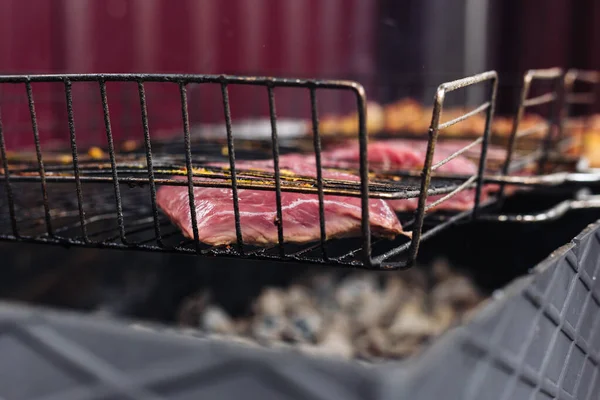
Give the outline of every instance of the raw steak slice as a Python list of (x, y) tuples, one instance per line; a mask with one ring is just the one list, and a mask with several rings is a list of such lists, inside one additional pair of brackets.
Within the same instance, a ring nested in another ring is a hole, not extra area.
[[(198, 224), (199, 240), (210, 245), (223, 245), (236, 243), (236, 233), (231, 189), (194, 187), (195, 210)], [(241, 230), (244, 243), (254, 245), (266, 245), (278, 243), (278, 234), (276, 222), (276, 195), (274, 191), (238, 189)], [(288, 192), (281, 192), (284, 242), (305, 243), (320, 240), (319, 204), (317, 195)], [(326, 235), (328, 239), (361, 235), (361, 212), (360, 197), (331, 196), (327, 195), (323, 198), (326, 227)], [(183, 232), (186, 237), (193, 238), (188, 193), (188, 188), (181, 186), (162, 186), (157, 192), (157, 200), (160, 207)], [(382, 237), (392, 238), (399, 234), (405, 234), (395, 213), (385, 201), (378, 199), (371, 199), (369, 204), (371, 229), (373, 234)], [(281, 157), (280, 166), (284, 173), (290, 172), (299, 175), (316, 177), (316, 166), (307, 157), (299, 155)], [(273, 172), (273, 161), (237, 161), (236, 169), (256, 169)], [(350, 174), (324, 170), (322, 177), (358, 181), (358, 177)]]
[[(398, 170), (412, 170), (422, 168), (425, 158), (427, 142), (410, 140), (388, 140), (368, 143), (368, 156), (370, 167), (375, 170), (383, 171)], [(324, 164), (330, 167), (349, 168), (357, 168), (359, 164), (359, 144), (354, 144), (339, 147), (323, 153)], [(452, 197), (433, 208), (439, 210), (454, 210), (459, 211), (466, 210), (474, 206), (475, 196), (475, 189), (466, 189), (456, 194)], [(477, 165), (461, 155), (436, 169), (441, 172), (464, 175), (473, 175), (477, 173)], [(433, 164), (438, 163), (461, 148), (454, 144), (447, 146), (443, 142), (437, 144), (434, 155)], [(410, 199), (392, 200), (388, 201), (395, 211), (414, 211), (418, 205), (418, 198)], [(496, 189), (497, 185), (486, 185), (482, 191), (481, 201), (486, 200), (490, 192)], [(427, 203), (431, 204), (446, 195), (428, 196)]]
[[(422, 168), (425, 159), (427, 143), (423, 141), (399, 140), (369, 142), (368, 155), (369, 165), (374, 169), (379, 171), (400, 170), (410, 170)], [(360, 152), (358, 143), (342, 146), (323, 152), (322, 156), (325, 165), (342, 168), (358, 168)], [(461, 174), (474, 174), (478, 169), (473, 162), (462, 156), (459, 156), (437, 169), (441, 172)], [(441, 143), (436, 146), (433, 163), (439, 162), (457, 150), (454, 145), (444, 150), (444, 145)]]

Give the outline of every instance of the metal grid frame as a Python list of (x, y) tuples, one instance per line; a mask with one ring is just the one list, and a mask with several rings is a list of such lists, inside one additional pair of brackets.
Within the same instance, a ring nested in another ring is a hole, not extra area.
[[(559, 68), (538, 70), (530, 70), (525, 73), (517, 113), (515, 117), (507, 151), (507, 156), (502, 171), (502, 176), (486, 178), (486, 182), (500, 183), (500, 200), (504, 195), (505, 185), (510, 184), (524, 186), (550, 187), (566, 184), (577, 186), (600, 183), (600, 175), (596, 173), (580, 172), (565, 172), (542, 174), (545, 167), (549, 164), (552, 152), (560, 159), (572, 143), (572, 137), (567, 136), (565, 131), (568, 124), (572, 105), (594, 105), (597, 100), (596, 90), (579, 93), (575, 91), (575, 82), (583, 82), (593, 85), (595, 90), (600, 82), (600, 72), (570, 69), (566, 72)], [(489, 213), (480, 217), (484, 220), (502, 222), (535, 223), (558, 219), (573, 210), (600, 207), (600, 196), (596, 195), (577, 196), (573, 199), (563, 201), (544, 211), (534, 214), (497, 215)], [(517, 139), (536, 133), (543, 128), (547, 128), (542, 150), (532, 152), (517, 163), (511, 159), (515, 151)], [(519, 125), (526, 108), (553, 102), (553, 107), (546, 122), (519, 132)], [(528, 98), (531, 88), (536, 81), (554, 81), (554, 90), (532, 98)], [(538, 175), (531, 177), (510, 176), (513, 171), (523, 167), (523, 163), (530, 163), (538, 161)], [(589, 115), (584, 117), (584, 125)]]
[[(559, 127), (562, 88), (564, 83), (563, 78), (564, 73), (561, 68), (529, 70), (525, 73), (521, 90), (518, 108), (514, 118), (512, 130), (508, 141), (507, 156), (502, 171), (503, 176), (509, 175), (515, 170), (519, 170), (525, 165), (538, 161), (538, 171), (540, 174), (544, 172), (544, 168), (549, 159), (554, 129)], [(546, 131), (541, 151), (537, 150), (523, 157), (519, 160), (513, 160), (512, 157), (518, 140), (539, 132), (545, 129)], [(545, 104), (552, 104), (553, 108), (546, 122), (524, 130), (519, 131), (519, 126), (522, 119), (527, 108), (543, 105)], [(551, 91), (529, 99), (530, 90), (536, 81), (553, 81), (555, 88)], [(501, 187), (501, 194), (505, 188)]]
[[(564, 76), (564, 95), (563, 106), (561, 112), (560, 127), (559, 134), (561, 146), (559, 150), (563, 150), (571, 144), (565, 133), (570, 124), (571, 113), (574, 106), (586, 106), (590, 107), (596, 104), (598, 100), (598, 94), (597, 92), (600, 87), (600, 71), (572, 69), (569, 69)], [(588, 131), (589, 125), (589, 115), (585, 115), (591, 110), (589, 108), (583, 117), (582, 136)], [(576, 86), (577, 82), (592, 85), (591, 91), (577, 91)]]
[[(0, 84), (25, 85), (36, 151), (36, 167), (27, 174), (16, 174), (9, 162), (0, 119), (0, 152), (12, 234), (2, 235), (0, 239), (82, 246), (181, 252), (207, 255), (311, 262), (377, 269), (397, 269), (410, 267), (414, 261), (421, 241), (460, 220), (478, 214), (490, 127), (499, 77), (494, 70), (440, 85), (436, 93), (425, 162), (419, 182), (399, 188), (370, 182), (367, 155), (368, 139), (366, 129), (366, 96), (361, 84), (349, 81), (319, 80), (206, 75), (97, 74), (73, 75), (0, 76)], [(245, 251), (241, 229), (237, 191), (245, 188), (276, 191), (277, 221), (282, 221), (281, 192), (317, 193), (319, 200), (320, 228), (320, 244), (288, 255), (284, 247), (283, 224), (277, 223), (278, 236), (277, 253), (268, 255), (265, 248), (249, 252)], [(195, 209), (194, 187), (232, 187), (236, 235), (235, 248), (219, 249), (201, 249), (195, 212), (191, 212), (194, 249), (180, 245), (170, 248), (163, 243), (156, 197), (157, 184), (187, 186), (191, 211)], [(269, 183), (259, 182), (251, 184), (241, 182), (240, 176), (245, 172), (237, 170), (228, 89), (229, 85), (252, 85), (264, 87), (268, 98), (274, 173)], [(358, 139), (360, 151), (359, 183), (329, 182), (322, 177), (321, 148), (316, 94), (318, 89), (348, 90), (355, 96), (358, 120)], [(310, 97), (314, 147), (317, 176), (312, 179), (312, 187), (293, 185), (286, 181), (280, 172), (275, 91), (278, 87), (299, 88), (308, 90)], [(227, 136), (229, 174), (218, 171), (209, 176), (222, 182), (204, 182), (197, 180), (192, 157), (186, 86), (192, 84), (216, 83), (220, 85)], [(187, 181), (159, 177), (153, 156), (144, 87), (145, 82), (160, 82), (179, 86), (185, 153), (185, 162), (182, 166)], [(148, 175), (144, 177), (124, 177), (122, 161), (117, 157), (111, 129), (111, 121), (106, 86), (107, 82), (137, 82), (141, 109), (146, 167), (136, 172)], [(44, 159), (41, 148), (32, 85), (37, 82), (51, 82), (64, 83), (72, 163), (72, 171), (67, 176), (53, 173)], [(72, 92), (72, 85), (78, 82), (98, 82), (105, 124), (110, 166), (105, 172), (106, 176), (88, 176), (78, 153)], [(411, 240), (379, 255), (373, 255), (368, 203), (370, 198), (402, 199), (418, 196), (418, 206), (413, 220), (404, 226), (414, 226)], [(327, 193), (361, 198), (362, 209), (361, 230), (361, 246), (341, 257), (329, 257), (325, 249), (324, 197)], [(95, 242), (90, 239), (82, 188), (82, 182), (112, 183), (117, 214), (118, 237), (111, 241)], [(149, 185), (156, 245), (139, 245), (128, 240), (123, 213), (122, 184)], [(15, 208), (15, 195), (12, 185), (16, 182), (40, 182), (46, 231), (43, 235), (26, 236), (19, 233), (18, 218)], [(61, 237), (55, 233), (48, 191), (48, 182), (75, 182), (80, 237)], [(439, 131), (481, 112), (486, 112), (485, 130), (480, 138), (436, 164), (432, 162)], [(477, 174), (458, 185), (453, 183), (444, 187), (433, 187), (431, 173), (439, 167), (477, 144), (482, 144)], [(462, 116), (442, 124), (440, 119), (446, 94), (465, 87), (491, 81), (488, 101)], [(423, 233), (426, 214), (429, 209), (459, 192), (474, 185), (476, 189), (475, 208), (459, 214)], [(427, 196), (435, 194), (447, 194), (430, 206), (426, 204)], [(304, 255), (318, 246), (321, 250), (321, 257), (308, 258)], [(398, 262), (390, 259), (404, 254), (405, 258)]]

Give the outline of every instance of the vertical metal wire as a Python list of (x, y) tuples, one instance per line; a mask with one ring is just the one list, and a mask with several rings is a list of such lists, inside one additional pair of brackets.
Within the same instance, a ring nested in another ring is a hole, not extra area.
[(408, 265), (415, 260), (418, 253), (426, 208), (426, 204), (431, 177), (431, 170), (435, 148), (439, 132), (440, 118), (442, 108), (445, 97), (446, 91), (442, 86), (437, 91), (435, 97), (431, 124), (428, 133), (429, 137), (428, 142), (425, 162), (421, 174), (421, 183), (417, 209), (415, 212), (415, 221), (412, 233), (412, 238), (408, 253)]
[[(568, 100), (574, 91), (575, 81), (575, 76), (573, 70), (568, 70), (565, 74), (563, 78), (560, 102), (560, 107), (558, 121), (558, 143), (561, 147), (565, 138), (565, 124), (570, 115), (570, 104)], [(558, 151), (569, 150), (567, 149), (559, 148)]]
[[(519, 106), (516, 114), (514, 118), (511, 132), (507, 146), (507, 152), (504, 164), (502, 168), (502, 175), (507, 176), (510, 170), (510, 165), (512, 161), (512, 157), (515, 149), (518, 130), (525, 110), (524, 104), (528, 96), (533, 77), (531, 73), (527, 73), (524, 78), (519, 100)], [(501, 183), (498, 194), (498, 201), (501, 202), (505, 199), (505, 183)]]
[(145, 151), (148, 173), (150, 191), (151, 195), (151, 202), (153, 213), (153, 217), (154, 229), (157, 243), (159, 247), (164, 247), (160, 230), (159, 219), (159, 215), (156, 196), (156, 188), (153, 164), (151, 144), (148, 119), (147, 105), (144, 84), (142, 80), (138, 80), (137, 84), (138, 86), (138, 92), (140, 104), (143, 131)]
[(542, 152), (538, 166), (538, 174), (544, 174), (546, 166), (548, 162), (554, 136), (558, 139), (559, 119), (560, 118), (559, 114), (561, 111), (561, 99), (563, 95), (563, 83), (564, 77), (561, 77), (561, 79), (557, 79), (554, 84), (554, 91), (557, 96), (557, 100), (553, 101), (550, 107), (550, 114), (548, 130), (542, 144)]
[(323, 260), (328, 262), (328, 258), (326, 250), (326, 226), (324, 206), (323, 180), (322, 173), (321, 150), (321, 140), (319, 132), (319, 122), (317, 102), (316, 91), (316, 87), (312, 87), (309, 89), (310, 93), (310, 98), (311, 112), (313, 131), (313, 142), (317, 172), (317, 183), (318, 191), (319, 211), (320, 233), (320, 243)]
[(20, 236), (18, 232), (15, 210), (14, 198), (13, 194), (12, 185), (10, 181), (10, 175), (6, 149), (2, 119), (0, 113), (0, 156), (2, 159), (6, 189), (8, 205), (12, 231), (15, 238), (19, 238)]
[(366, 124), (366, 96), (363, 86), (356, 85), (353, 89), (356, 97), (358, 116), (358, 132), (360, 160), (359, 171), (361, 183), (361, 230), (363, 242), (362, 247), (363, 261), (367, 266), (372, 267), (371, 248), (371, 235), (369, 209), (369, 182), (368, 159), (368, 140)]
[(230, 167), (232, 183), (232, 192), (234, 212), (235, 225), (237, 245), (239, 253), (243, 255), (244, 253), (240, 216), (238, 190), (237, 183), (237, 175), (235, 163), (235, 155), (234, 142), (232, 132), (232, 127), (231, 114), (227, 84), (224, 80), (221, 84), (222, 99), (226, 126), (227, 137), (228, 155)]
[(484, 173), (486, 169), (487, 153), (491, 131), (491, 126), (493, 119), (495, 108), (498, 84), (498, 76), (493, 76), (492, 83), (490, 90), (489, 101), (489, 105), (486, 112), (486, 121), (484, 131), (482, 147), (479, 162), (475, 196), (472, 218), (476, 219), (479, 215), (479, 208), (483, 184)]
[(31, 82), (27, 81), (25, 84), (31, 120), (37, 159), (41, 185), (43, 203), (45, 216), (45, 220), (47, 232), (50, 237), (54, 237), (52, 225), (47, 187), (46, 176), (42, 154), (37, 119), (35, 107), (32, 90)]
[(275, 183), (276, 193), (276, 207), (277, 209), (276, 222), (278, 233), (279, 252), (281, 257), (285, 257), (282, 209), (281, 190), (279, 159), (279, 147), (275, 103), (273, 84), (268, 84), (268, 95), (270, 119), (272, 135), (272, 147), (274, 166)]
[[(578, 135), (581, 140), (576, 149), (581, 156), (584, 146), (583, 142), (586, 133), (591, 130), (591, 121), (589, 117), (593, 112), (594, 105), (597, 103), (598, 92), (600, 80), (600, 71), (585, 71), (574, 69), (570, 69), (564, 74), (562, 89), (562, 94), (558, 126), (558, 142), (560, 146), (559, 151), (569, 150), (569, 146), (577, 144), (575, 140), (576, 135), (571, 135), (567, 139), (566, 128), (565, 124), (570, 120), (572, 107), (576, 105), (587, 105), (585, 115), (581, 129)], [(583, 93), (576, 94), (575, 86), (577, 82), (583, 82), (593, 85), (592, 89)], [(578, 94), (583, 97), (577, 99)]]
[(83, 201), (82, 188), (80, 178), (80, 173), (75, 132), (74, 117), (72, 100), (72, 83), (69, 79), (64, 80), (68, 121), (72, 154), (75, 181), (78, 203), (79, 213), (81, 228), (83, 239), (86, 244), (90, 242), (87, 233), (85, 214), (83, 206)]
[(190, 214), (195, 245), (198, 254), (200, 251), (199, 235), (198, 228), (194, 194), (193, 177), (193, 171), (191, 147), (189, 120), (187, 94), (186, 85), (184, 81), (179, 83), (180, 92), (182, 117), (184, 133), (185, 151), (186, 164), (188, 183), (188, 190), (190, 210)]
[(106, 83), (103, 79), (99, 81), (101, 98), (107, 141), (112, 173), (114, 190), (117, 212), (117, 218), (120, 236), (122, 243), (127, 244), (124, 221), (120, 188), (118, 177), (115, 152), (110, 117), (107, 96)]

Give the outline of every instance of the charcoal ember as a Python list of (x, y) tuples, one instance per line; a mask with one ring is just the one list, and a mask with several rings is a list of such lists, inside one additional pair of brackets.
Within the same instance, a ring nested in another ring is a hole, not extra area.
[(368, 360), (376, 358), (387, 358), (389, 353), (390, 345), (390, 338), (386, 331), (380, 327), (375, 326), (370, 328), (363, 334), (358, 337), (355, 342), (355, 348), (358, 357)]
[(431, 296), (434, 303), (439, 304), (449, 304), (458, 311), (467, 311), (482, 301), (483, 297), (481, 294), (468, 278), (461, 276), (453, 276), (439, 283), (433, 288)]
[(336, 272), (321, 272), (310, 274), (284, 287), (265, 287), (253, 301), (249, 299), (249, 313), (241, 317), (233, 318), (226, 316), (224, 310), (210, 303), (210, 298), (205, 295), (197, 295), (191, 304), (184, 304), (181, 309), (188, 309), (179, 317), (187, 321), (194, 320), (197, 328), (225, 337), (233, 334), (241, 343), (248, 341), (277, 350), (293, 350), (317, 356), (351, 358), (371, 362), (389, 359), (403, 359), (417, 354), (433, 340), (463, 319), (485, 299), (469, 278), (457, 272), (444, 260), (437, 260), (430, 269), (416, 268), (400, 273)]
[(315, 346), (302, 346), (300, 350), (319, 355), (350, 359), (354, 357), (355, 352), (355, 348), (350, 336), (351, 321), (343, 314), (338, 314), (333, 320), (326, 332), (324, 333), (320, 342)]
[(434, 306), (432, 314), (434, 325), (435, 325), (434, 334), (437, 335), (441, 334), (448, 329), (458, 321), (460, 321), (459, 314), (451, 305), (445, 304), (439, 304)]
[(389, 333), (391, 337), (401, 339), (407, 336), (427, 337), (433, 335), (436, 330), (435, 320), (426, 311), (422, 299), (415, 297), (404, 304), (400, 309), (395, 319), (389, 328)]
[(379, 323), (383, 326), (389, 326), (395, 318), (399, 305), (403, 303), (410, 295), (410, 289), (407, 283), (398, 277), (392, 276), (388, 280), (381, 294), (382, 300), (381, 308), (377, 311), (379, 319)]
[(204, 291), (193, 295), (184, 300), (179, 309), (177, 318), (180, 324), (186, 326), (198, 326), (205, 308), (209, 302), (209, 294)]
[(374, 296), (377, 290), (377, 282), (373, 274), (357, 274), (355, 275), (350, 275), (341, 281), (335, 293), (336, 300), (342, 310), (346, 310), (352, 313), (356, 312), (359, 307), (365, 302), (371, 300), (371, 297)]
[(283, 315), (285, 312), (286, 294), (283, 290), (279, 289), (272, 288), (268, 288), (263, 291), (254, 305), (254, 312), (258, 315), (262, 314), (267, 315)]
[(323, 317), (317, 309), (307, 304), (302, 304), (295, 307), (288, 315), (289, 323), (284, 334), (286, 339), (296, 342), (301, 342), (316, 343), (323, 331), (325, 325)]
[(388, 359), (403, 359), (418, 354), (422, 350), (426, 343), (425, 337), (417, 336), (403, 337), (405, 338), (390, 341), (389, 346), (387, 349), (386, 355)]
[(200, 316), (200, 328), (207, 332), (222, 334), (235, 334), (236, 332), (235, 324), (226, 312), (220, 307), (213, 305), (209, 305)]
[(254, 306), (254, 310), (255, 316), (251, 324), (250, 331), (254, 338), (261, 341), (270, 341), (283, 339), (285, 331), (287, 330), (288, 322), (285, 313), (285, 305), (286, 295), (284, 291), (277, 289), (266, 289), (259, 297)]

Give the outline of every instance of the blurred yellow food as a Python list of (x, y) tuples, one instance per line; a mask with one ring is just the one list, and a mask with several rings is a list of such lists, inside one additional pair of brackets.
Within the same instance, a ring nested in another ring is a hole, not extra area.
[(96, 147), (91, 147), (88, 151), (88, 155), (93, 159), (101, 159), (105, 157), (105, 154), (100, 148)]
[(508, 137), (511, 133), (513, 126), (514, 122), (514, 118), (512, 117), (499, 116), (495, 116), (492, 125), (492, 131), (499, 136)]
[(132, 140), (127, 140), (123, 142), (122, 146), (121, 146), (124, 151), (131, 151), (135, 150), (138, 146), (136, 141)]
[(600, 113), (591, 117), (586, 125), (589, 128), (584, 132), (582, 140), (583, 142), (583, 154), (589, 162), (590, 167), (595, 168), (600, 168)]
[(376, 134), (382, 131), (385, 127), (385, 112), (382, 106), (377, 103), (373, 102), (369, 102), (367, 105), (367, 111), (366, 109), (367, 117), (367, 132), (370, 134)]
[(583, 142), (583, 147), (584, 157), (586, 157), (589, 162), (590, 167), (595, 168), (600, 168), (600, 131), (588, 131), (584, 137)]
[[(389, 133), (398, 132), (417, 131), (422, 128), (422, 124), (418, 123), (422, 120), (423, 114), (423, 108), (419, 102), (409, 98), (405, 98), (385, 106), (383, 109), (384, 117), (384, 129)], [(425, 131), (421, 131), (422, 134)]]
[[(536, 114), (524, 114), (521, 120), (518, 128), (520, 133), (525, 130), (531, 129), (537, 125), (544, 124), (546, 123), (546, 120), (542, 117)], [(530, 138), (543, 138), (547, 131), (545, 128), (537, 130), (538, 131), (527, 136)]]
[[(319, 122), (319, 132), (323, 135), (334, 135), (340, 133), (340, 118), (332, 115), (326, 115), (321, 118)], [(313, 128), (311, 123), (309, 130), (310, 129), (311, 134)]]
[[(321, 118), (319, 124), (319, 131), (322, 135), (327, 136), (337, 135), (354, 136), (358, 134), (359, 125), (358, 114), (355, 112), (344, 116), (326, 115)], [(378, 103), (372, 102), (368, 102), (366, 108), (366, 126), (368, 134), (375, 134), (380, 132), (384, 129), (385, 123), (385, 114), (383, 109)], [(312, 125), (309, 130), (312, 132)]]

